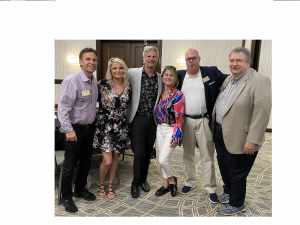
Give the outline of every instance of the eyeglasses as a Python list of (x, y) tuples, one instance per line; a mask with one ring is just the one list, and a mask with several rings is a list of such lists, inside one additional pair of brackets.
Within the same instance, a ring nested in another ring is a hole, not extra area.
[(197, 55), (196, 57), (188, 58), (185, 60), (190, 62), (191, 60), (192, 62), (197, 61), (195, 60), (199, 57)]
[(116, 59), (119, 59), (124, 60), (122, 58), (114, 57), (109, 60), (112, 62)]

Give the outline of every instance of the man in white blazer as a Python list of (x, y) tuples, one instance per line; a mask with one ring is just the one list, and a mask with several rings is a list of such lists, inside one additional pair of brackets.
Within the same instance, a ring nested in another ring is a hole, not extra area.
[(132, 99), (126, 113), (128, 122), (130, 123), (130, 132), (131, 146), (134, 154), (133, 179), (131, 189), (131, 194), (134, 199), (139, 197), (139, 188), (140, 186), (144, 192), (149, 192), (150, 188), (147, 182), (147, 177), (150, 160), (150, 154), (153, 148), (156, 137), (156, 124), (154, 114), (156, 104), (162, 91), (162, 79), (160, 74), (155, 70), (159, 57), (159, 53), (157, 48), (153, 46), (146, 46), (143, 52), (144, 67), (140, 68), (135, 68), (129, 69), (129, 78), (132, 88)]
[(219, 213), (225, 215), (232, 215), (245, 211), (246, 181), (248, 175), (251, 169), (259, 150), (264, 142), (264, 133), (268, 124), (271, 110), (271, 82), (269, 78), (262, 74), (253, 72), (249, 69), (250, 61), (250, 53), (247, 48), (239, 47), (232, 50), (229, 56), (230, 60), (229, 65), (232, 75), (226, 78), (221, 88), (221, 90), (213, 110), (213, 139), (215, 143), (219, 168), (224, 184), (224, 193), (219, 196), (219, 201), (226, 204), (222, 205), (218, 210)]

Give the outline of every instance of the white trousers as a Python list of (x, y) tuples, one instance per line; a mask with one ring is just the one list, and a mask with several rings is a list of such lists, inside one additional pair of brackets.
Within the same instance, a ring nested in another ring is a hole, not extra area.
[(185, 166), (185, 185), (191, 187), (195, 184), (196, 180), (195, 160), (195, 150), (196, 140), (198, 145), (200, 154), (200, 158), (202, 166), (202, 173), (204, 189), (209, 193), (216, 193), (216, 182), (214, 160), (214, 154), (215, 150), (212, 138), (212, 133), (209, 127), (208, 123), (209, 121), (206, 117), (202, 118), (196, 119), (185, 117), (184, 129), (183, 142), (182, 142), (184, 150), (183, 159)]
[(163, 126), (159, 124), (157, 127), (157, 142), (159, 153), (159, 163), (162, 169), (163, 177), (163, 178), (167, 179), (169, 177), (173, 176), (172, 167), (170, 160), (171, 155), (173, 152), (175, 148), (171, 148), (170, 146), (170, 142), (172, 138), (173, 130), (175, 128), (171, 127)]

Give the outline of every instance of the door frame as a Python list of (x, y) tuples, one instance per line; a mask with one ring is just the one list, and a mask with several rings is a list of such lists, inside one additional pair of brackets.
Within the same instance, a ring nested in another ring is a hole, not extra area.
[(261, 49), (261, 41), (263, 40), (252, 40), (251, 49), (251, 56), (252, 68), (256, 70), (257, 72), (259, 68), (260, 51)]
[[(96, 39), (96, 49), (98, 53), (99, 58), (98, 60), (97, 77), (98, 82), (100, 79), (101, 81), (101, 70), (99, 69), (98, 68), (101, 68), (101, 50), (102, 52), (101, 46), (101, 42), (104, 41), (131, 41), (144, 43), (144, 39)], [(161, 63), (162, 45), (162, 39), (147, 39), (147, 43), (149, 41), (156, 41), (157, 43), (157, 47), (159, 54), (159, 60), (157, 64), (158, 64), (159, 70), (160, 71), (156, 71), (160, 73)], [(102, 77), (104, 77), (103, 75)]]

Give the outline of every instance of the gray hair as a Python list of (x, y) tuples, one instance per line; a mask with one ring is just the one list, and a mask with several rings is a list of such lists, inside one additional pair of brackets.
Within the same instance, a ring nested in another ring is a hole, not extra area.
[(247, 62), (249, 59), (251, 64), (251, 55), (249, 49), (248, 49), (244, 47), (237, 47), (235, 48), (230, 52), (229, 57), (230, 58), (232, 54), (232, 53), (236, 53), (243, 52), (245, 56), (245, 61)]
[(159, 58), (159, 52), (157, 48), (153, 46), (146, 46), (144, 49), (143, 53), (143, 57), (145, 57), (145, 53), (150, 51), (154, 51), (152, 50), (156, 51), (158, 60)]

